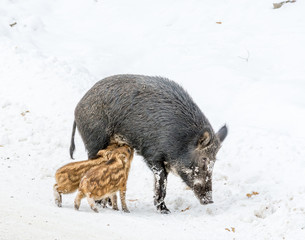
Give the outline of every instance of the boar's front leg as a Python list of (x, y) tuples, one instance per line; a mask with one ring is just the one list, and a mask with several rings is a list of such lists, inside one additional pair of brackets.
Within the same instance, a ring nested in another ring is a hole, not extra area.
[(164, 202), (164, 197), (165, 199), (166, 193), (167, 177), (168, 173), (166, 170), (163, 162), (148, 162), (149, 167), (150, 167), (153, 172), (155, 179), (155, 187), (154, 204), (157, 208), (157, 210), (163, 214), (167, 214), (170, 213)]

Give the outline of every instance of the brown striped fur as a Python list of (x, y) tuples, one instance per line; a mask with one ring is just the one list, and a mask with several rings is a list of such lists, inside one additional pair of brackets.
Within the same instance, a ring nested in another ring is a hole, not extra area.
[(90, 206), (93, 211), (98, 212), (95, 202), (96, 201), (103, 199), (107, 197), (111, 197), (113, 209), (118, 209), (117, 205), (117, 201), (116, 192), (120, 190), (120, 197), (122, 205), (123, 212), (129, 212), (126, 203), (125, 197), (127, 180), (130, 167), (133, 156), (133, 149), (128, 146), (129, 145), (124, 145), (113, 150), (110, 155), (110, 159), (106, 162), (104, 162), (94, 167), (87, 171), (81, 181), (79, 186), (78, 193), (75, 199), (75, 209), (79, 210), (80, 203), (82, 198), (87, 197), (88, 202)]
[(116, 143), (112, 142), (107, 148), (98, 152), (96, 159), (84, 160), (86, 161), (72, 162), (65, 165), (57, 170), (55, 175), (56, 183), (53, 188), (54, 192), (55, 202), (60, 208), (62, 205), (62, 198), (61, 194), (67, 194), (72, 193), (76, 191), (82, 178), (89, 169), (109, 160), (110, 155), (112, 151), (120, 146)]

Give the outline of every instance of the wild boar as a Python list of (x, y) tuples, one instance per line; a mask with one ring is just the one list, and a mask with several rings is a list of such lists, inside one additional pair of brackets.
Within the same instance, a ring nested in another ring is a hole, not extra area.
[[(75, 120), (73, 126), (70, 150), (71, 159), (75, 148), (74, 140), (75, 130), (77, 128), (87, 149), (89, 158), (94, 158), (99, 150), (108, 146), (111, 137), (117, 136), (143, 156), (145, 161), (154, 174), (155, 182), (154, 204), (161, 213), (170, 213), (164, 202), (166, 194), (166, 184), (169, 171), (177, 173), (194, 192), (201, 204), (212, 203), (212, 173), (217, 153), (228, 132), (227, 127), (223, 126), (216, 134), (208, 120), (186, 91), (175, 82), (161, 77), (154, 77), (139, 75), (115, 75), (104, 79), (96, 83), (83, 97), (77, 105), (75, 111)], [(202, 89), (203, 94), (208, 90)]]

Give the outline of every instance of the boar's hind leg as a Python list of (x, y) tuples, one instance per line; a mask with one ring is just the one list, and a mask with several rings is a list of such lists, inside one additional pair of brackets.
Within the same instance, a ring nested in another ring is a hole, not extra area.
[(170, 213), (164, 202), (164, 197), (165, 199), (166, 193), (167, 177), (168, 173), (166, 170), (163, 162), (152, 162), (147, 164), (149, 165), (149, 166), (153, 172), (155, 179), (155, 190), (154, 203), (157, 208), (157, 210), (161, 212), (162, 214), (166, 214)]
[(100, 122), (93, 124), (89, 124), (79, 127), (79, 131), (81, 135), (86, 148), (88, 152), (88, 159), (94, 159), (97, 157), (96, 155), (99, 150), (106, 148), (109, 144), (110, 140), (110, 136), (107, 123), (103, 118)]
[(96, 205), (101, 206), (104, 208), (107, 208), (107, 204), (109, 200), (109, 198), (106, 198), (101, 200), (95, 201)]

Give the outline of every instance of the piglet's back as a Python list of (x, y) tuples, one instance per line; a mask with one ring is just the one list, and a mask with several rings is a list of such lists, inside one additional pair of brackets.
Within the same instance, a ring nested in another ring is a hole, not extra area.
[(108, 193), (112, 193), (117, 191), (122, 182), (126, 181), (126, 175), (125, 171), (124, 166), (121, 161), (119, 161), (116, 159), (112, 159), (98, 166), (96, 166), (88, 170), (81, 181), (79, 187), (84, 193), (89, 192), (92, 194), (102, 196)]

